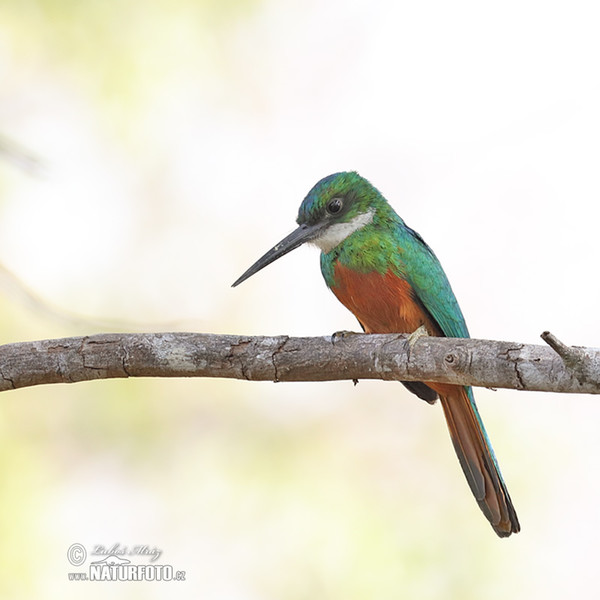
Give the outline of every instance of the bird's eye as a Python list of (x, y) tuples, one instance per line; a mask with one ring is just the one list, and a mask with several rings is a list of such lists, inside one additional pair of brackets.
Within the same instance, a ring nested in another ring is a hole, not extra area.
[(327, 204), (326, 209), (328, 213), (333, 215), (339, 213), (342, 208), (343, 204), (343, 200), (340, 198), (335, 197), (337, 198), (334, 198)]

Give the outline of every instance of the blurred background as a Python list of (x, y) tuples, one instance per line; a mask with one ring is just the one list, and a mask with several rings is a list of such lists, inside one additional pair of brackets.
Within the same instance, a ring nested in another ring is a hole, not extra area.
[[(234, 290), (229, 285), (259, 256), (294, 228), (297, 207), (314, 182), (331, 172), (355, 169), (371, 180), (436, 251), (454, 287), (474, 337), (541, 343), (538, 335), (547, 328), (569, 345), (599, 345), (598, 215), (600, 144), (599, 18), (593, 2), (508, 1), (504, 3), (258, 0), (4, 0), (0, 5), (0, 331), (2, 343), (107, 331), (189, 330), (215, 333), (321, 335), (359, 326), (323, 285), (316, 249), (299, 249)], [(477, 390), (478, 402), (522, 524), (522, 533), (503, 541), (495, 536), (472, 498), (450, 444), (440, 406), (430, 407), (393, 382), (290, 384), (154, 379), (45, 386), (3, 393), (0, 402), (0, 593), (2, 597), (120, 598), (323, 599), (598, 597), (600, 408), (594, 397)], [(67, 549), (72, 544), (161, 548), (160, 562), (186, 572), (185, 583), (90, 583), (68, 581)]]

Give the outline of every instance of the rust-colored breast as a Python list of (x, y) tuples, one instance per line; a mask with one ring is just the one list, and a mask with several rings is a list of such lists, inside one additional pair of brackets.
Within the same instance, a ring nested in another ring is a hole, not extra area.
[(354, 314), (368, 333), (411, 333), (422, 325), (426, 326), (430, 335), (441, 335), (438, 327), (416, 298), (409, 283), (388, 270), (384, 275), (375, 271), (367, 273), (357, 272), (337, 262), (334, 268), (335, 284), (332, 290), (340, 302)]

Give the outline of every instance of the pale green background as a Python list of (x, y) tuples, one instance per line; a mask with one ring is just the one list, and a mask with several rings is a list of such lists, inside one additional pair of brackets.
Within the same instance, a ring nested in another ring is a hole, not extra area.
[[(535, 343), (546, 328), (570, 344), (599, 345), (598, 216), (600, 145), (600, 87), (598, 22), (594, 2), (438, 2), (328, 1), (4, 0), (0, 5), (0, 133), (40, 159), (37, 167), (6, 147), (0, 162), (0, 262), (39, 298), (33, 302), (7, 272), (0, 273), (0, 337), (5, 342), (115, 330), (190, 330), (219, 333), (315, 335), (358, 326), (320, 281), (316, 250), (300, 249), (234, 290), (228, 287), (255, 259), (292, 229), (298, 204), (316, 180), (339, 169), (356, 169), (372, 180), (442, 259), (474, 336)], [(498, 540), (472, 498), (451, 447), (440, 408), (426, 406), (395, 383), (263, 384), (214, 380), (155, 380), (44, 386), (0, 395), (0, 595), (4, 598), (194, 598), (240, 600), (596, 598), (600, 529), (600, 408), (596, 398), (477, 390), (477, 398), (523, 526), (520, 535)], [(69, 583), (66, 550), (74, 543), (160, 547), (163, 561), (187, 572), (186, 583)]]

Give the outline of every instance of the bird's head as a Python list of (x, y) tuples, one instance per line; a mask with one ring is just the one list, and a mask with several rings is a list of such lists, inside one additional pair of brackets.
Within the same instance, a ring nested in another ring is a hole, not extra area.
[(340, 172), (328, 176), (319, 181), (310, 191), (302, 203), (297, 218), (298, 228), (272, 248), (243, 274), (232, 286), (236, 286), (272, 262), (303, 244), (308, 242), (316, 245), (326, 254), (355, 232), (372, 223), (374, 219), (387, 209), (391, 210), (383, 197), (373, 185), (355, 172)]
[(306, 241), (314, 244), (326, 253), (330, 251), (356, 231), (371, 223), (380, 207), (387, 206), (385, 199), (372, 184), (355, 172), (340, 172), (328, 176), (319, 181), (310, 191), (300, 206), (297, 222), (300, 227), (310, 231), (310, 237)]

